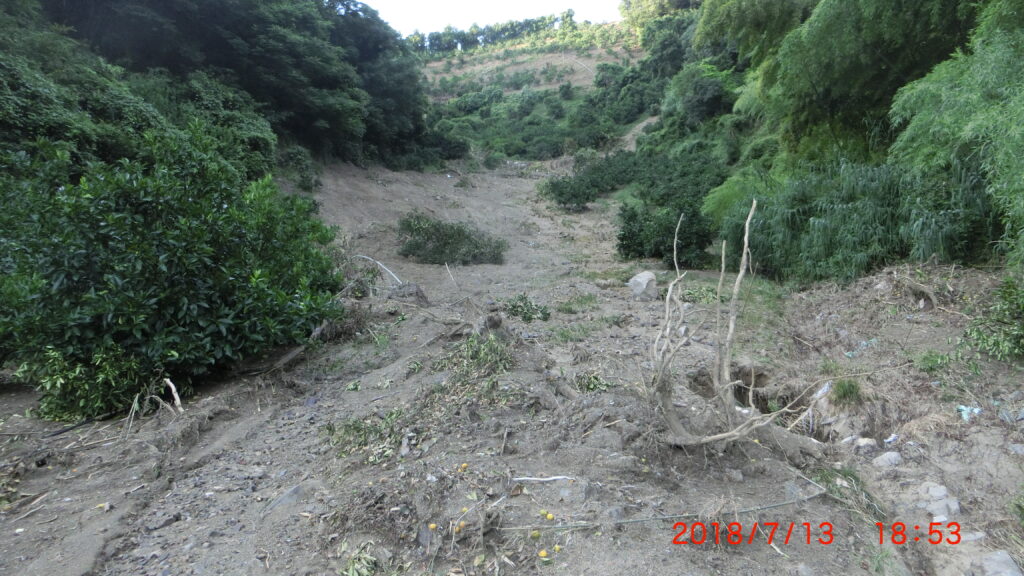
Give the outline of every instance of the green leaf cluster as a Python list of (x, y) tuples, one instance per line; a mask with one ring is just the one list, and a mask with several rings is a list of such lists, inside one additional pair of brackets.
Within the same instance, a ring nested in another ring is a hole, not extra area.
[(76, 178), (68, 148), (43, 142), (34, 148), (0, 156), (0, 193), (5, 210), (0, 216), (0, 245), (5, 255), (0, 261), (0, 289), (6, 305), (0, 310), (0, 354), (20, 363), (19, 375), (41, 386), (43, 412), (55, 416), (70, 414), (94, 415), (129, 404), (135, 394), (148, 390), (166, 373), (183, 384), (267, 347), (301, 340), (324, 317), (335, 313), (331, 294), (341, 285), (325, 247), (334, 233), (312, 217), (314, 206), (309, 199), (281, 194), (268, 177), (246, 184), (228, 161), (216, 154), (217, 141), (197, 122), (188, 134), (146, 135), (137, 160), (89, 163)]
[(460, 264), (464, 265), (488, 263), (501, 264), (504, 260), (504, 252), (508, 246), (507, 242), (469, 224), (461, 222), (447, 222), (432, 218), (420, 212), (413, 212), (401, 218), (398, 224), (399, 238), (402, 244), (398, 254), (429, 264)]

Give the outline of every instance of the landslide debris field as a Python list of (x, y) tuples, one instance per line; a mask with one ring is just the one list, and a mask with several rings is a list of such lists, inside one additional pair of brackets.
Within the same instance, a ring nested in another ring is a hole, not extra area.
[[(290, 363), (270, 355), (262, 365), (201, 389), (178, 410), (169, 404), (154, 413), (87, 423), (72, 430), (24, 416), (36, 393), (5, 381), (0, 391), (0, 551), (0, 573), (13, 575), (502, 574), (935, 574), (997, 574), (1024, 550), (1019, 518), (1012, 511), (1024, 492), (1024, 399), (1019, 368), (959, 354), (957, 343), (972, 313), (999, 281), (984, 271), (947, 266), (893, 267), (847, 285), (792, 291), (757, 277), (745, 279), (740, 294), (734, 371), (755, 389), (741, 388), (744, 402), (765, 411), (793, 404), (798, 410), (753, 440), (679, 450), (664, 441), (666, 430), (647, 385), (653, 370), (650, 349), (664, 317), (664, 301), (636, 299), (626, 282), (640, 270), (655, 270), (662, 292), (673, 276), (654, 262), (624, 262), (615, 257), (613, 205), (603, 201), (582, 215), (561, 213), (536, 195), (536, 182), (560, 169), (555, 163), (507, 163), (493, 171), (429, 174), (329, 166), (317, 196), (323, 220), (341, 227), (351, 252), (379, 260), (406, 285), (385, 272), (347, 301), (351, 316), (335, 338), (311, 345)], [(466, 221), (510, 242), (504, 265), (422, 265), (398, 255), (397, 220), (414, 209), (443, 220)], [(698, 393), (714, 360), (717, 273), (691, 271), (680, 285), (691, 310), (694, 340), (671, 365), (677, 411), (684, 423), (697, 421)], [(520, 295), (551, 314), (527, 323), (505, 304)], [(816, 450), (783, 450), (771, 440), (775, 433), (819, 441)], [(926, 543), (931, 522), (941, 522), (943, 544)], [(892, 544), (895, 522), (906, 524), (907, 544)], [(698, 521), (708, 530), (705, 544), (672, 544), (699, 536)], [(878, 523), (884, 523), (886, 544), (880, 544)], [(768, 545), (772, 521), (781, 526)]]

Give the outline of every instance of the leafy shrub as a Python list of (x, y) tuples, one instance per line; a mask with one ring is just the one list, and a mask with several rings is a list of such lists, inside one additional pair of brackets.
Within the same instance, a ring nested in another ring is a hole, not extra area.
[[(909, 256), (922, 260), (935, 256), (941, 260), (967, 260), (986, 250), (995, 233), (992, 210), (979, 187), (979, 180), (966, 175), (959, 181), (940, 181), (918, 178), (893, 165), (874, 166), (840, 161), (816, 167), (779, 183), (748, 181), (748, 194), (761, 193), (765, 195), (752, 224), (750, 246), (754, 266), (761, 272), (776, 278), (788, 278), (806, 282), (827, 279), (849, 281), (879, 266)], [(732, 246), (741, 246), (744, 222), (750, 206), (746, 200), (734, 204), (723, 219), (722, 234)], [(730, 257), (734, 266), (740, 255), (731, 252)]]
[(519, 318), (525, 322), (530, 324), (535, 318), (546, 322), (550, 317), (550, 312), (546, 306), (537, 304), (528, 297), (525, 293), (521, 293), (503, 302), (503, 310), (510, 316)]
[(623, 203), (619, 213), (619, 229), (617, 237), (617, 249), (620, 255), (626, 258), (661, 258), (667, 266), (673, 267), (673, 245), (676, 238), (675, 233), (680, 214), (683, 213), (683, 222), (679, 229), (678, 242), (675, 246), (679, 267), (692, 268), (701, 267), (707, 263), (708, 255), (705, 250), (711, 241), (712, 234), (706, 220), (693, 205), (681, 205), (658, 208), (642, 202), (637, 204)]
[(505, 240), (497, 238), (466, 223), (458, 222), (444, 222), (430, 217), (418, 212), (413, 212), (402, 218), (398, 223), (399, 237), (402, 244), (399, 250), (400, 255), (413, 258), (425, 263), (436, 264), (473, 264), (488, 263), (499, 264), (503, 263), (503, 255), (508, 246)]
[(578, 151), (574, 159), (574, 170), (571, 176), (556, 177), (548, 180), (541, 184), (540, 189), (541, 194), (549, 198), (568, 211), (577, 212), (584, 210), (587, 204), (593, 201), (603, 194), (611, 192), (628, 184), (636, 175), (635, 153), (620, 151), (601, 157), (591, 150)]
[(857, 381), (848, 379), (841, 379), (834, 382), (831, 392), (831, 400), (838, 406), (854, 406), (863, 402), (863, 398), (861, 392), (859, 383)]
[(38, 149), (0, 156), (0, 194), (5, 210), (0, 216), (0, 291), (6, 305), (0, 309), (0, 356), (20, 363), (19, 376), (42, 387), (42, 412), (50, 416), (94, 415), (125, 406), (136, 393), (147, 391), (165, 373), (185, 387), (190, 379), (271, 346), (302, 340), (323, 316), (333, 313), (332, 294), (341, 284), (324, 249), (334, 234), (313, 217), (314, 205), (304, 198), (281, 195), (268, 178), (243, 186), (239, 174), (215, 152), (216, 145), (197, 124), (190, 135), (148, 136), (137, 160), (89, 164), (80, 179), (73, 178), (70, 152), (43, 142)]
[(282, 174), (292, 179), (301, 190), (308, 192), (312, 192), (322, 184), (319, 179), (316, 166), (308, 149), (297, 144), (280, 149), (278, 156), (278, 165)]
[(996, 293), (994, 301), (982, 317), (974, 322), (967, 330), (967, 336), (980, 350), (1001, 361), (1007, 361), (1024, 357), (1024, 288), (1019, 279), (1006, 278)]
[(473, 334), (448, 353), (432, 363), (432, 370), (452, 370), (450, 381), (456, 384), (464, 384), (482, 380), (506, 372), (514, 365), (514, 357), (512, 351), (507, 343), (491, 334), (484, 336)]

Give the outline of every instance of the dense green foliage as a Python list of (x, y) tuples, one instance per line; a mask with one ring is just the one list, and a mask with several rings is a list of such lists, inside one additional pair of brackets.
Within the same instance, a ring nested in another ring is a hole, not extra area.
[(413, 258), (421, 262), (433, 264), (460, 264), (465, 265), (486, 263), (503, 264), (504, 252), (508, 246), (506, 241), (463, 222), (447, 222), (435, 219), (419, 212), (413, 212), (400, 219), (398, 224), (399, 236), (402, 245), (399, 250), (400, 255)]
[[(280, 193), (269, 174), (277, 171), (308, 191), (316, 187), (315, 163), (309, 149), (350, 159), (378, 157), (399, 164), (419, 165), (459, 152), (459, 142), (424, 130), (425, 99), (415, 58), (370, 8), (356, 2), (151, 2), (144, 0), (47, 1), (21, 0), (0, 6), (0, 252), (0, 362), (18, 367), (18, 377), (41, 387), (43, 413), (56, 417), (98, 414), (125, 407), (139, 394), (159, 393), (167, 376), (185, 391), (192, 381), (267, 347), (302, 340), (321, 319), (340, 313), (331, 300), (340, 282), (328, 244), (335, 235), (315, 218), (312, 199)], [(110, 60), (99, 57), (68, 35), (84, 39)]]
[(541, 187), (560, 204), (579, 210), (603, 192), (627, 186), (630, 193), (620, 212), (619, 251), (626, 257), (671, 256), (671, 233), (680, 214), (696, 225), (696, 239), (686, 250), (697, 265), (715, 232), (737, 247), (751, 197), (762, 202), (751, 233), (752, 260), (758, 271), (785, 280), (852, 279), (879, 266), (903, 259), (975, 262), (1003, 249), (1016, 264), (1024, 260), (1024, 141), (1016, 128), (1024, 119), (1024, 25), (1019, 6), (1009, 0), (932, 0), (910, 4), (873, 0), (707, 0), (696, 7), (654, 0), (622, 3), (625, 16), (640, 32), (647, 55), (633, 66), (605, 65), (580, 111), (587, 116), (573, 137), (578, 140), (589, 135), (583, 124), (610, 135), (646, 112), (659, 111), (660, 119), (639, 142), (634, 175), (601, 187), (585, 167)]
[(619, 189), (638, 177), (638, 169), (636, 156), (633, 152), (619, 151), (601, 156), (590, 148), (576, 152), (574, 156), (573, 174), (566, 176), (553, 178), (545, 181), (540, 186), (541, 192), (566, 210), (576, 212), (584, 210), (586, 206), (600, 195)]
[(43, 386), (43, 410), (50, 415), (100, 413), (129, 403), (134, 395), (150, 387), (162, 373), (187, 380), (264, 348), (305, 337), (318, 319), (329, 313), (332, 291), (339, 287), (330, 257), (321, 249), (334, 234), (310, 216), (314, 208), (308, 199), (281, 195), (268, 178), (245, 184), (231, 164), (216, 154), (217, 144), (197, 122), (189, 135), (146, 136), (137, 160), (89, 164), (79, 178), (66, 148), (45, 144), (0, 158), (4, 212), (0, 216), (3, 276), (0, 285), (6, 306), (0, 313), (0, 351), (23, 363), (19, 374)]
[(109, 59), (135, 70), (165, 69), (178, 78), (201, 68), (216, 74), (226, 83), (241, 88), (262, 105), (272, 126), (281, 134), (318, 152), (352, 160), (381, 159), (400, 165), (422, 163), (420, 156), (435, 158), (426, 143), (423, 118), (426, 108), (417, 60), (399, 36), (368, 5), (348, 0), (273, 0), (260, 2), (164, 0), (87, 0), (79, 2), (43, 0), (48, 16), (67, 27)]
[(984, 316), (974, 321), (972, 325), (967, 331), (967, 336), (979, 349), (1000, 360), (1013, 360), (1024, 358), (1024, 289), (1019, 278), (1011, 278), (1006, 279), (995, 295), (994, 301), (985, 312)]

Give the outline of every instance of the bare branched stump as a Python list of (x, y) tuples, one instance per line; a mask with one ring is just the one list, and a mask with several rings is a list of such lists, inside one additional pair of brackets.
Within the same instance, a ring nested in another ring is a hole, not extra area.
[[(723, 337), (721, 323), (716, 321), (718, 334), (714, 368), (712, 374), (715, 393), (718, 403), (718, 412), (728, 432), (709, 435), (696, 435), (687, 430), (677, 415), (673, 401), (673, 381), (671, 367), (679, 351), (690, 343), (692, 335), (687, 319), (688, 308), (680, 295), (680, 284), (687, 274), (680, 271), (675, 252), (676, 278), (669, 284), (665, 300), (664, 318), (652, 348), (654, 370), (650, 384), (668, 426), (670, 434), (669, 443), (680, 446), (692, 446), (740, 438), (760, 423), (759, 419), (749, 419), (737, 425), (737, 414), (735, 409), (734, 388), (730, 372), (732, 345), (735, 333), (738, 295), (748, 261), (749, 224), (757, 207), (755, 200), (746, 221), (743, 252), (740, 271), (735, 281), (729, 305), (727, 331)], [(725, 276), (725, 246), (723, 242), (722, 268), (718, 291), (720, 303)], [(682, 215), (677, 223), (675, 245), (678, 241), (678, 232), (682, 222)], [(715, 315), (721, 319), (721, 303)]]
[[(680, 285), (686, 274), (680, 271), (675, 252), (676, 278), (669, 284), (665, 300), (664, 318), (652, 347), (654, 370), (650, 380), (650, 386), (669, 429), (668, 444), (680, 447), (727, 443), (754, 436), (764, 442), (770, 439), (792, 459), (799, 459), (803, 453), (816, 457), (821, 453), (820, 444), (811, 439), (790, 433), (783, 429), (765, 429), (780, 416), (797, 414), (803, 410), (796, 408), (798, 402), (810, 391), (810, 387), (786, 406), (769, 414), (762, 414), (752, 407), (741, 412), (737, 410), (734, 387), (742, 382), (731, 380), (732, 347), (735, 336), (739, 292), (749, 263), (749, 229), (758, 204), (754, 200), (746, 220), (740, 268), (732, 289), (724, 335), (722, 324), (721, 296), (725, 282), (725, 262), (726, 244), (722, 245), (722, 263), (717, 295), (719, 302), (716, 311), (716, 350), (712, 375), (718, 414), (723, 425), (723, 432), (694, 434), (688, 430), (678, 416), (673, 401), (673, 381), (671, 366), (679, 351), (690, 343), (693, 333), (690, 329), (687, 316), (690, 307), (682, 301)], [(676, 228), (676, 244), (682, 220), (681, 215)]]

